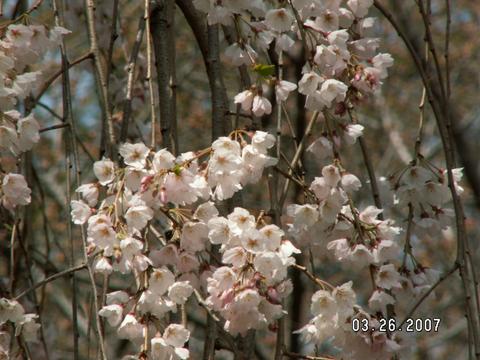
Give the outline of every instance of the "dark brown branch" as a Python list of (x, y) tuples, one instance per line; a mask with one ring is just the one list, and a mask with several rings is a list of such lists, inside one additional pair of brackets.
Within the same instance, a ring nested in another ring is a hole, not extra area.
[(230, 131), (231, 126), (228, 121), (228, 111), (229, 109), (227, 96), (220, 65), (219, 55), (218, 32), (218, 26), (207, 26), (205, 22), (205, 17), (200, 14), (194, 7), (191, 1), (187, 0), (177, 0), (176, 2), (184, 15), (188, 23), (191, 28), (199, 46), (206, 67), (212, 98), (212, 135), (213, 139), (226, 134)]
[[(171, 65), (170, 64), (172, 60), (169, 53), (168, 38), (169, 19), (168, 12), (168, 0), (157, 0), (151, 10), (150, 19), (150, 26), (155, 56), (155, 62), (157, 74), (157, 81), (159, 101), (160, 127), (162, 138), (162, 146), (172, 151), (172, 95), (169, 82)], [(152, 114), (152, 147), (156, 145), (155, 137), (156, 129), (155, 118)]]
[(40, 133), (62, 128), (69, 127), (69, 125), (68, 123), (64, 123), (64, 124), (53, 125), (48, 127), (43, 128), (39, 130)]

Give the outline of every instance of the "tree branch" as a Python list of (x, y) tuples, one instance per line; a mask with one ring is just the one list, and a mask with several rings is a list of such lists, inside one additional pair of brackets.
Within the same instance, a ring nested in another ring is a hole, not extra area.
[(37, 289), (57, 279), (62, 277), (87, 268), (87, 264), (80, 264), (82, 265), (75, 266), (50, 276), (39, 282), (33, 286), (23, 291), (19, 294), (15, 296), (15, 300), (18, 300), (24, 296)]

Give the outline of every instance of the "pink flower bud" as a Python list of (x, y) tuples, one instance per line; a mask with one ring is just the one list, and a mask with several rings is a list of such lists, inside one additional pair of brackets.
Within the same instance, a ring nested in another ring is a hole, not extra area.
[(148, 190), (148, 188), (151, 184), (154, 177), (153, 175), (150, 175), (143, 177), (141, 181), (141, 187), (140, 189), (141, 193), (142, 193)]

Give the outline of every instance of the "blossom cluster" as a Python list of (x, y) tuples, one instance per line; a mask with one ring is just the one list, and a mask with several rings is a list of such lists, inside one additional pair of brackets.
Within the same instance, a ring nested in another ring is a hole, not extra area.
[[(25, 116), (12, 108), (20, 101), (25, 100), (42, 81), (42, 71), (29, 71), (47, 51), (59, 45), (63, 35), (70, 33), (62, 27), (55, 27), (49, 30), (43, 25), (10, 24), (7, 28), (0, 42), (0, 151), (10, 152), (13, 156), (18, 157), (24, 152), (29, 151), (40, 139), (38, 122), (31, 113)], [(30, 201), (30, 191), (23, 175), (15, 173), (2, 173), (0, 175), (0, 192), (1, 204), (6, 208), (12, 210), (18, 205), (27, 205)]]
[(37, 63), (42, 56), (49, 50), (53, 49), (59, 45), (63, 35), (70, 33), (68, 30), (57, 26), (49, 30), (44, 25), (34, 25), (10, 24), (7, 29), (4, 37), (0, 42), (0, 109), (10, 109), (16, 104), (18, 100), (24, 100), (41, 81), (41, 71), (28, 71), (29, 66)]
[(227, 331), (235, 335), (239, 333), (243, 335), (250, 329), (259, 329), (268, 325), (273, 325), (274, 321), (283, 316), (282, 299), (289, 295), (292, 290), (292, 285), (287, 276), (287, 268), (296, 262), (292, 255), (300, 252), (292, 243), (284, 238), (284, 232), (277, 226), (273, 224), (266, 224), (258, 228), (263, 219), (257, 219), (246, 210), (242, 208), (235, 208), (233, 212), (226, 217), (214, 217), (208, 221), (208, 237), (211, 243), (220, 246), (223, 266), (216, 268), (210, 278), (207, 279), (209, 296), (207, 302), (217, 311), (221, 313), (226, 321), (224, 326)]
[(0, 149), (5, 150), (10, 150), (12, 154), (17, 155), (32, 149), (33, 145), (37, 143), (40, 139), (39, 130), (39, 125), (32, 113), (26, 117), (21, 117), (21, 115), (18, 111), (12, 110), (2, 114), (3, 122), (1, 127), (0, 125)]
[[(326, 244), (326, 248), (332, 252), (336, 260), (346, 263), (358, 270), (369, 269), (374, 287), (366, 309), (354, 304), (353, 299), (349, 310), (342, 308), (338, 311), (339, 302), (335, 297), (335, 289), (319, 290), (312, 298), (312, 314), (314, 318), (304, 327), (298, 331), (305, 341), (320, 344), (329, 339), (342, 350), (342, 356), (353, 359), (368, 357), (387, 359), (395, 352), (405, 349), (405, 339), (396, 332), (389, 334), (379, 331), (379, 319), (389, 316), (389, 306), (401, 308), (422, 295), (438, 280), (439, 272), (421, 265), (412, 252), (410, 241), (415, 232), (418, 236), (437, 233), (449, 225), (453, 211), (446, 207), (451, 198), (447, 190), (446, 171), (435, 167), (420, 156), (419, 160), (410, 164), (391, 178), (394, 194), (394, 204), (400, 209), (409, 208), (407, 237), (403, 253), (403, 262), (398, 261), (402, 254), (399, 239), (403, 229), (395, 225), (392, 219), (379, 218), (384, 211), (373, 206), (368, 206), (361, 211), (356, 208), (352, 196), (363, 186), (358, 178), (344, 169), (339, 159), (332, 164), (322, 167), (322, 177), (315, 177), (308, 189), (307, 197), (310, 201), (303, 205), (293, 204), (287, 207), (289, 233), (301, 247)], [(351, 322), (354, 317), (368, 318), (371, 330), (358, 333), (352, 331)], [(323, 136), (313, 142), (309, 150), (318, 155), (312, 148), (332, 153), (333, 148), (328, 138)], [(454, 169), (454, 185), (458, 193), (464, 192), (459, 183), (462, 176), (461, 169)], [(329, 156), (317, 156), (323, 160)]]
[[(266, 132), (258, 131), (252, 134), (236, 130), (228, 137), (222, 137), (213, 142), (212, 147), (196, 152), (183, 153), (176, 157), (164, 148), (154, 153), (142, 143), (125, 143), (118, 149), (124, 166), (118, 166), (111, 160), (105, 158), (94, 163), (93, 169), (97, 182), (82, 184), (77, 190), (81, 199), (71, 201), (72, 221), (78, 225), (85, 225), (90, 255), (94, 258), (93, 271), (106, 275), (118, 272), (125, 274), (133, 272), (142, 281), (135, 295), (122, 291), (107, 294), (106, 304), (98, 314), (106, 318), (111, 326), (116, 327), (119, 336), (140, 344), (144, 343), (146, 334), (150, 334), (151, 350), (153, 358), (163, 358), (159, 354), (167, 352), (182, 358), (188, 357), (188, 350), (182, 347), (189, 335), (188, 330), (173, 324), (162, 331), (151, 319), (163, 319), (168, 312), (177, 312), (177, 307), (185, 304), (195, 289), (202, 291), (208, 288), (208, 303), (226, 318), (225, 326), (232, 333), (242, 332), (273, 320), (282, 314), (280, 299), (288, 294), (288, 287), (285, 283), (286, 269), (293, 260), (290, 256), (296, 250), (290, 242), (282, 240), (283, 230), (273, 225), (266, 225), (257, 231), (255, 218), (239, 207), (226, 218), (219, 216), (219, 211), (211, 200), (222, 200), (230, 198), (245, 185), (259, 180), (265, 167), (274, 164), (275, 160), (267, 155), (276, 138)], [(170, 235), (159, 235), (163, 243), (161, 247), (147, 246), (148, 234), (157, 224), (161, 225)], [(207, 262), (212, 246), (222, 244), (223, 263), (230, 265), (217, 268)], [(231, 321), (236, 305), (236, 315), (246, 319), (244, 311), (250, 309), (250, 323)], [(257, 308), (260, 302), (264, 302), (262, 314)], [(230, 312), (219, 303), (230, 304)], [(185, 208), (194, 205), (195, 212)], [(222, 231), (231, 229), (230, 235)]]
[[(356, 304), (356, 295), (352, 288), (352, 281), (334, 288), (325, 288), (314, 293), (311, 300), (311, 312), (313, 317), (307, 325), (297, 331), (305, 342), (312, 342), (320, 344), (325, 341), (331, 339), (334, 346), (342, 349), (342, 357), (348, 359), (362, 359), (367, 358), (388, 359), (402, 347), (404, 339), (396, 334), (391, 338), (384, 332), (380, 331), (378, 317), (371, 315)], [(371, 329), (356, 333), (352, 331), (352, 323), (353, 319), (368, 319), (368, 323)]]
[[(261, 64), (260, 53), (265, 52), (274, 41), (276, 53), (295, 52), (296, 39), (301, 40), (308, 59), (302, 70), (303, 75), (298, 84), (298, 91), (306, 96), (305, 108), (320, 111), (333, 108), (340, 115), (363, 100), (366, 95), (376, 92), (387, 75), (387, 69), (393, 65), (393, 59), (389, 54), (377, 53), (379, 46), (379, 40), (370, 36), (376, 20), (366, 15), (374, 0), (349, 0), (342, 6), (343, 1), (292, 1), (291, 7), (267, 10), (264, 1), (229, 1), (217, 2), (198, 0), (193, 3), (201, 11), (206, 12), (209, 24), (236, 25), (237, 40), (226, 49), (225, 56), (233, 66), (250, 66), (260, 77), (256, 84), (235, 96), (235, 103), (240, 104), (242, 109), (257, 116), (271, 113), (272, 108), (270, 100), (264, 93), (269, 84), (274, 84), (277, 103), (285, 101), (291, 91), (297, 89), (297, 84), (274, 77), (268, 66)], [(263, 16), (262, 22), (257, 20)]]
[(144, 345), (146, 334), (150, 334), (149, 339), (151, 347), (151, 355), (153, 359), (177, 358), (184, 359), (189, 358), (189, 351), (183, 346), (188, 340), (190, 332), (184, 326), (177, 324), (170, 324), (163, 331), (163, 335), (159, 334), (161, 329), (154, 325), (153, 319), (162, 320), (168, 312), (177, 312), (177, 305), (184, 305), (194, 289), (186, 282), (176, 282), (173, 274), (166, 267), (152, 269), (148, 278), (148, 288), (142, 288), (138, 295), (131, 296), (124, 291), (117, 291), (107, 294), (105, 306), (99, 311), (99, 315), (107, 320), (109, 325), (117, 329), (118, 338), (129, 340), (138, 345)]
[[(379, 319), (388, 317), (388, 306), (407, 305), (411, 303), (411, 299), (422, 295), (438, 279), (438, 272), (424, 267), (417, 263), (413, 269), (406, 266), (405, 259), (402, 264), (397, 263), (401, 253), (398, 239), (402, 229), (394, 225), (393, 220), (377, 218), (383, 211), (371, 205), (360, 211), (353, 205), (352, 194), (361, 188), (361, 182), (357, 177), (344, 171), (338, 161), (334, 164), (325, 166), (321, 172), (323, 176), (314, 178), (308, 190), (310, 201), (304, 205), (292, 204), (287, 209), (289, 233), (302, 248), (308, 246), (324, 246), (332, 252), (337, 261), (346, 262), (357, 270), (368, 269), (373, 282), (374, 288), (368, 301), (368, 308), (363, 308), (356, 304), (351, 282), (335, 288), (330, 285), (315, 293), (312, 298), (312, 320), (298, 331), (306, 342), (318, 344), (331, 340), (336, 347), (342, 349), (342, 356), (351, 359), (373, 357), (381, 359), (388, 359), (396, 352), (405, 349), (405, 339), (397, 333), (388, 334), (379, 330)], [(371, 329), (366, 332), (353, 332), (351, 322), (355, 317), (368, 318)], [(339, 287), (344, 291), (348, 290), (350, 301), (347, 307), (342, 307), (337, 294)]]
[[(450, 224), (450, 220), (454, 215), (453, 210), (445, 206), (452, 199), (448, 190), (447, 174), (446, 169), (441, 169), (436, 167), (425, 159), (421, 158), (420, 159), (401, 170), (397, 176), (393, 176), (390, 178), (395, 194), (395, 201), (398, 206), (403, 209), (411, 206), (413, 214), (413, 221), (418, 228), (427, 231), (438, 231), (445, 228)], [(461, 167), (452, 170), (455, 188), (458, 194), (463, 194), (463, 189), (459, 184), (463, 176)]]
[[(37, 335), (40, 325), (36, 320), (38, 319), (38, 315), (31, 313), (25, 313), (25, 310), (19, 302), (15, 300), (11, 300), (4, 298), (0, 298), (0, 326), (7, 324), (12, 324), (15, 328), (15, 336), (21, 336), (24, 341), (31, 342), (37, 341)], [(0, 357), (6, 359), (10, 358), (10, 336), (8, 332), (0, 331)]]

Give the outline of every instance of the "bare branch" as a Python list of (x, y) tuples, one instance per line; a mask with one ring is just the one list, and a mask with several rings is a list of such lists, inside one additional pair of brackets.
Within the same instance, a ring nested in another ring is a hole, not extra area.
[(19, 294), (15, 296), (15, 300), (18, 300), (24, 296), (37, 289), (57, 279), (73, 273), (87, 268), (87, 264), (82, 264), (65, 270), (50, 276), (41, 281), (37, 283), (33, 286), (23, 291)]
[(109, 154), (112, 159), (116, 159), (116, 153), (114, 149), (116, 145), (116, 138), (112, 115), (111, 106), (108, 94), (108, 87), (107, 76), (102, 61), (102, 57), (98, 45), (98, 40), (95, 22), (95, 0), (85, 0), (87, 19), (88, 30), (90, 46), (90, 50), (93, 55), (97, 82), (99, 86), (101, 98), (101, 103), (103, 115), (103, 120), (107, 125), (109, 145)]
[[(319, 116), (319, 112), (314, 112), (312, 115), (310, 120), (305, 131), (305, 133), (300, 142), (292, 160), (289, 167), (288, 173), (290, 176), (293, 172), (292, 169), (294, 169), (300, 160), (307, 140), (311, 133), (314, 125), (316, 121)], [(288, 193), (290, 182), (291, 179), (287, 178), (284, 185), (282, 195), (280, 199), (279, 209), (282, 209)]]
[[(163, 19), (161, 15), (163, 11), (166, 11), (166, 6), (159, 3), (151, 12), (150, 5), (150, 0), (145, 0), (145, 7), (144, 20), (146, 24), (147, 60), (147, 79), (149, 87), (150, 112), (151, 122), (151, 149), (155, 149), (156, 145), (156, 132), (157, 116), (155, 104), (155, 98), (152, 74), (152, 55), (152, 41), (154, 41), (155, 51), (155, 62), (157, 66), (157, 78), (160, 108), (160, 127), (168, 129), (166, 134), (162, 133), (162, 145), (168, 149), (171, 149), (169, 130), (170, 113), (169, 108), (169, 103), (167, 102), (168, 92), (165, 91), (164, 85), (165, 78), (168, 77), (168, 64), (164, 63), (168, 61), (168, 57), (165, 44), (166, 40), (166, 32), (163, 28), (164, 24)], [(150, 16), (154, 14), (153, 20)]]
[(409, 318), (411, 318), (417, 309), (424, 301), (436, 288), (438, 286), (450, 276), (458, 270), (458, 264), (455, 264), (450, 270), (443, 275), (433, 284), (431, 286), (421, 297), (415, 304), (407, 313), (405, 316), (403, 321), (398, 325), (397, 330), (401, 328)]
[(127, 85), (126, 96), (123, 102), (123, 113), (121, 130), (120, 137), (121, 144), (127, 140), (129, 123), (132, 110), (132, 101), (133, 85), (134, 81), (137, 62), (139, 52), (145, 30), (145, 25), (146, 23), (144, 15), (139, 20), (138, 29), (135, 41), (129, 60), (127, 68)]

